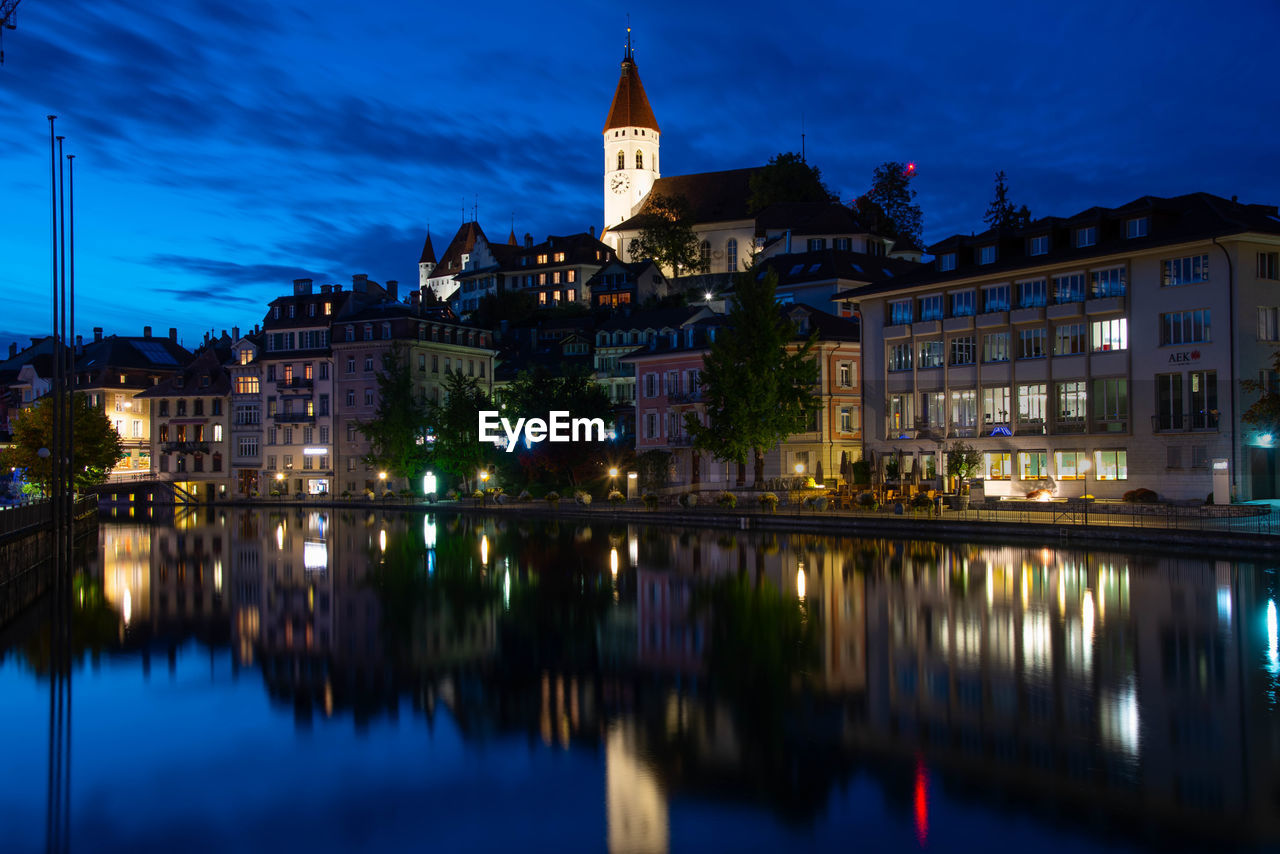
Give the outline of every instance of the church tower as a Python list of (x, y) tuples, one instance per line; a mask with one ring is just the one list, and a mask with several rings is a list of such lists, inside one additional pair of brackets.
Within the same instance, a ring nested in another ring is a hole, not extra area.
[(604, 229), (611, 228), (628, 219), (659, 178), (659, 128), (639, 76), (633, 56), (630, 30), (628, 26), (626, 47), (621, 67), (621, 74), (603, 131), (605, 160), (604, 169)]

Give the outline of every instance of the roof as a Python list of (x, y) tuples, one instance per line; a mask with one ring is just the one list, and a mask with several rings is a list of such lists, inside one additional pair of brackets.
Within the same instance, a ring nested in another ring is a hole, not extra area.
[[(975, 235), (954, 235), (929, 247), (932, 254), (957, 253), (956, 269), (941, 272), (934, 263), (922, 265), (913, 273), (837, 295), (840, 299), (875, 295), (907, 287), (989, 276), (996, 277), (1025, 269), (1080, 262), (1108, 256), (1138, 252), (1154, 248), (1248, 232), (1280, 235), (1280, 216), (1275, 206), (1240, 203), (1207, 193), (1199, 192), (1168, 198), (1144, 196), (1114, 208), (1093, 206), (1069, 217), (1043, 217), (1020, 229), (990, 229)], [(1084, 224), (1098, 227), (1095, 244), (1085, 247), (1075, 247), (1071, 230)], [(1134, 217), (1149, 217), (1147, 236), (1130, 239), (1126, 237), (1125, 223)], [(973, 256), (978, 247), (997, 244), (998, 259), (991, 264), (978, 265)], [(1049, 252), (1030, 256), (1028, 237), (1049, 235)]]
[(182, 370), (141, 392), (136, 396), (147, 398), (179, 396), (200, 397), (206, 396), (221, 397), (230, 394), (231, 386), (229, 374), (223, 365), (225, 353), (219, 354), (217, 347), (209, 347), (204, 350)]
[(472, 221), (462, 224), (441, 257), (438, 264), (432, 273), (432, 277), (461, 273), (463, 266), (462, 255), (471, 253), (478, 237), (486, 237), (478, 222)]
[(756, 214), (756, 232), (759, 237), (780, 230), (790, 230), (794, 236), (837, 234), (859, 234), (871, 231), (860, 222), (850, 209), (838, 203), (816, 202), (794, 202), (772, 204)]
[(76, 364), (76, 371), (95, 371), (107, 369), (133, 369), (175, 371), (192, 361), (192, 354), (169, 338), (157, 337), (124, 337), (112, 335), (85, 345), (83, 351)]
[(648, 329), (679, 328), (708, 314), (708, 309), (703, 306), (633, 311), (628, 314), (619, 312), (597, 325), (597, 331), (641, 330)]
[(620, 128), (633, 127), (647, 128), (659, 132), (659, 127), (640, 79), (639, 73), (628, 47), (628, 52), (621, 64), (621, 70), (618, 85), (602, 132)]
[(430, 263), (434, 265), (436, 262), (436, 257), (431, 238), (429, 226), (419, 261), (420, 264), (425, 263)]
[(761, 271), (771, 269), (777, 273), (779, 288), (812, 282), (840, 279), (863, 283), (880, 282), (914, 274), (929, 266), (919, 263), (847, 250), (825, 249), (816, 251), (774, 255), (760, 262)]
[(610, 231), (641, 229), (645, 225), (642, 217), (646, 214), (651, 200), (659, 196), (684, 198), (688, 204), (693, 223), (702, 223), (755, 218), (749, 211), (750, 189), (750, 177), (765, 167), (750, 167), (739, 169), (658, 178), (651, 189), (637, 214), (619, 225), (612, 227)]

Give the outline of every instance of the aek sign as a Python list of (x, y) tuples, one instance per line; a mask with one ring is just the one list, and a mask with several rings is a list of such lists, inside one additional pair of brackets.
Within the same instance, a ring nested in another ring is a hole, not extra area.
[(1199, 350), (1194, 350), (1190, 351), (1177, 351), (1170, 353), (1168, 360), (1168, 364), (1177, 364), (1195, 362), (1200, 360), (1201, 354)]

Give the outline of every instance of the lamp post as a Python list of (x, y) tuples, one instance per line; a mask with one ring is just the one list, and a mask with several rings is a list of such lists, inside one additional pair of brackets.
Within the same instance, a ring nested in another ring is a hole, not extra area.
[(619, 472), (618, 467), (610, 467), (608, 470), (608, 475), (610, 479), (610, 493), (616, 491), (616, 482)]
[(283, 501), (284, 489), (283, 485), (284, 477), (283, 472), (277, 472), (275, 476), (277, 483), (276, 491)]
[(386, 491), (386, 487), (387, 471), (379, 471), (378, 475), (379, 483), (379, 487), (382, 493), (380, 497), (385, 497)]

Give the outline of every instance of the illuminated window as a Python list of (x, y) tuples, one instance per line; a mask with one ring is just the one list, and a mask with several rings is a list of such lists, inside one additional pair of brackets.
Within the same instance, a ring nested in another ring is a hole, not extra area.
[(1009, 480), (1011, 476), (1011, 452), (984, 452), (984, 476), (991, 480)]
[(1047, 460), (1047, 452), (1043, 451), (1018, 452), (1020, 480), (1037, 480), (1048, 477)]
[(1082, 480), (1086, 478), (1087, 464), (1087, 457), (1084, 452), (1076, 450), (1060, 451), (1055, 453), (1055, 466), (1058, 480)]
[(540, 292), (538, 296), (539, 304), (542, 305), (546, 305), (547, 301), (547, 296), (546, 292)]
[(1092, 348), (1094, 352), (1128, 349), (1127, 330), (1127, 318), (1115, 318), (1115, 319), (1091, 322)]
[(621, 170), (625, 168), (625, 156), (623, 151), (619, 151), (617, 155), (617, 169)]
[(984, 334), (983, 339), (983, 362), (989, 363), (1010, 361), (1010, 333), (1005, 331), (996, 333)]
[(1121, 480), (1127, 480), (1127, 452), (1123, 450), (1097, 450), (1095, 454), (1095, 478), (1100, 481)]

